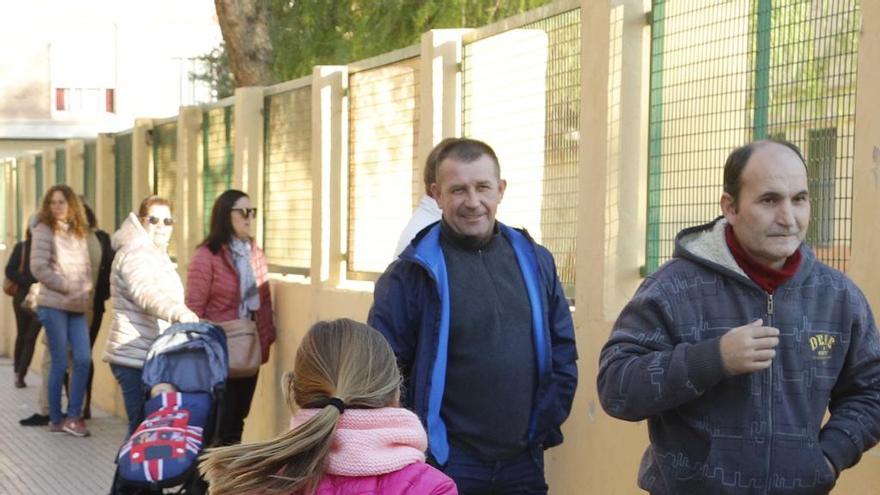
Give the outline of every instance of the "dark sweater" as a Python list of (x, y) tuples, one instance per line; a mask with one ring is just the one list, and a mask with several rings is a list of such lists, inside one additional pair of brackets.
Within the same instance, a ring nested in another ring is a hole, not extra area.
[(21, 241), (16, 244), (5, 268), (5, 273), (6, 277), (15, 282), (19, 288), (19, 293), (26, 294), (32, 284), (37, 282), (30, 271), (28, 251), (30, 246), (25, 241)]
[(530, 415), (536, 383), (534, 344), (532, 338), (531, 311), (521, 272), (512, 247), (503, 236), (496, 234), (483, 245), (478, 245), (456, 234), (444, 223), (441, 228), (441, 244), (449, 278), (451, 308), (447, 374), (441, 414), (446, 424), (451, 444), (464, 449), (479, 458), (490, 461), (513, 458), (526, 449)]

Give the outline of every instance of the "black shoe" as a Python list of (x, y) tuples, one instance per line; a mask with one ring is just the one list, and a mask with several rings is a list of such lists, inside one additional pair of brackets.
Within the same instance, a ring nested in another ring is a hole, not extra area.
[(43, 426), (48, 425), (50, 420), (48, 415), (42, 415), (38, 413), (35, 413), (27, 418), (19, 420), (20, 425), (25, 426)]

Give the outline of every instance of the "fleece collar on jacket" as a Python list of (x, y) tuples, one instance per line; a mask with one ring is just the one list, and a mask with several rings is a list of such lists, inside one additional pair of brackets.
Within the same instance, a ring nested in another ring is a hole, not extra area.
[[(427, 439), (425, 431), (417, 416), (413, 412), (402, 408), (389, 407), (374, 409), (346, 409), (338, 419), (325, 469), (328, 474), (347, 476), (371, 476), (384, 474), (396, 471), (410, 464), (424, 462)], [(310, 408), (298, 410), (291, 420), (291, 428), (297, 428), (323, 410)]]
[(161, 250), (152, 242), (143, 226), (134, 213), (130, 212), (118, 230), (112, 235), (112, 246), (115, 251), (118, 251), (136, 246), (141, 246), (161, 252)]
[[(737, 279), (743, 279), (753, 285), (758, 286), (747, 275), (737, 263), (725, 240), (725, 228), (729, 222), (721, 215), (712, 222), (682, 230), (677, 236), (675, 250), (673, 257), (689, 259), (718, 271), (735, 274)], [(801, 265), (792, 279), (802, 279), (812, 268), (815, 258), (812, 252), (803, 242), (799, 247), (802, 257)]]
[[(446, 265), (440, 242), (441, 224), (437, 222), (419, 233), (411, 244), (400, 256), (401, 260), (417, 263), (429, 272), (437, 287), (440, 309), (437, 344), (435, 361), (430, 364), (430, 389), (425, 417), (429, 438), (429, 448), (434, 459), (441, 464), (445, 464), (450, 453), (445, 423), (440, 415), (445, 386), (450, 317), (450, 296)], [(550, 375), (550, 344), (545, 326), (541, 279), (533, 240), (527, 235), (496, 221), (496, 228), (510, 243), (523, 276), (532, 316), (532, 328), (538, 376), (538, 388)], [(537, 429), (537, 416), (533, 409), (528, 433), (531, 440)]]

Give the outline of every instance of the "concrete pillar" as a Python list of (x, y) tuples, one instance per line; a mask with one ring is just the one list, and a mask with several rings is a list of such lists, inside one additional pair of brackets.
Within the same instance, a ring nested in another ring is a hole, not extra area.
[[(861, 28), (858, 33), (858, 74), (855, 113), (851, 259), (846, 271), (863, 292), (872, 308), (876, 320), (880, 312), (880, 265), (876, 257), (880, 249), (880, 219), (877, 214), (880, 209), (880, 122), (876, 117), (880, 108), (880, 96), (876, 90), (876, 83), (880, 77), (880, 1), (861, 2)], [(864, 454), (856, 466), (844, 472), (835, 489), (834, 493), (870, 493), (876, 490), (880, 476), (880, 447), (876, 447)]]
[(18, 158), (19, 174), (21, 174), (22, 196), (22, 220), (26, 223), (30, 215), (37, 210), (37, 202), (42, 198), (37, 198), (36, 190), (35, 161), (36, 154), (32, 154)]
[[(264, 103), (264, 87), (247, 87), (236, 89), (234, 97), (235, 101), (234, 124), (234, 167), (231, 187), (245, 191), (250, 197), (252, 205), (258, 207), (263, 204), (262, 198), (263, 192), (263, 159), (264, 125), (263, 109)], [(256, 228), (253, 233), (256, 239), (262, 239), (262, 217), (256, 223)], [(260, 215), (265, 213), (258, 209)]]
[(344, 271), (347, 234), (344, 230), (347, 210), (347, 189), (348, 177), (346, 168), (348, 152), (348, 110), (345, 101), (348, 79), (347, 66), (318, 66), (313, 69), (312, 98), (312, 165), (313, 169), (312, 242), (312, 260), (310, 272), (313, 282), (319, 281), (320, 285), (335, 286), (341, 281)]
[(201, 241), (202, 229), (202, 219), (199, 178), (202, 173), (200, 139), (202, 120), (202, 110), (198, 107), (191, 106), (180, 108), (177, 124), (177, 179), (173, 213), (176, 220), (174, 233), (176, 242), (178, 271), (184, 281), (189, 263), (196, 246)]
[[(461, 136), (461, 77), (459, 66), (462, 60), (462, 35), (471, 30), (463, 29), (441, 29), (425, 32), (421, 38), (420, 70), (418, 172), (421, 177), (427, 157), (435, 145), (445, 138)], [(420, 198), (422, 190), (420, 187), (416, 196)]]
[(606, 319), (613, 320), (629, 300), (642, 280), (640, 270), (645, 255), (647, 184), (647, 81), (648, 67), (645, 51), (650, 45), (649, 32), (646, 28), (646, 4), (641, 0), (613, 0), (611, 4), (609, 42), (609, 73), (607, 135), (607, 177), (605, 210), (606, 214), (604, 314)]
[(55, 169), (55, 150), (53, 147), (52, 149), (40, 152), (42, 159), (42, 175), (43, 181), (40, 187), (40, 196), (37, 200), (42, 201), (42, 195), (51, 187), (56, 184)]
[[(628, 425), (604, 415), (598, 404), (596, 382), (599, 349), (608, 336), (610, 315), (606, 314), (606, 281), (611, 275), (606, 271), (606, 199), (609, 177), (608, 123), (609, 94), (609, 21), (611, 17), (610, 1), (581, 0), (581, 56), (580, 155), (578, 183), (579, 194), (577, 234), (576, 305), (573, 315), (579, 350), (579, 374), (581, 378), (569, 420), (562, 426), (566, 440), (561, 446), (548, 451), (547, 476), (554, 493), (629, 493), (635, 490), (638, 461), (646, 439), (643, 425)], [(595, 466), (587, 470), (583, 466)]]
[(132, 193), (130, 211), (136, 211), (142, 200), (153, 192), (152, 133), (153, 119), (136, 119), (132, 134)]
[(580, 111), (580, 131), (579, 194), (577, 237), (576, 305), (578, 322), (584, 324), (588, 321), (605, 321), (604, 298), (605, 219), (607, 168), (607, 139), (608, 133), (607, 110), (608, 106), (609, 28), (610, 7), (608, 2), (581, 0), (581, 65), (582, 91)]
[(112, 134), (99, 134), (96, 139), (95, 168), (95, 190), (96, 202), (94, 209), (100, 225), (108, 232), (114, 231), (117, 227), (115, 217), (115, 201), (116, 197), (115, 182), (114, 138)]
[(84, 180), (84, 160), (85, 140), (66, 140), (64, 147), (66, 155), (66, 183), (71, 186), (76, 193), (81, 195), (85, 193)]
[(4, 221), (6, 228), (5, 234), (0, 241), (10, 253), (16, 241), (16, 190), (16, 180), (15, 160), (11, 158), (0, 160), (0, 172), (4, 177), (4, 183), (5, 187), (2, 192), (2, 196), (4, 204)]
[(856, 100), (854, 168), (853, 173), (852, 253), (850, 265), (847, 271), (864, 292), (877, 315), (880, 310), (880, 266), (876, 259), (876, 253), (880, 252), (880, 218), (877, 213), (880, 209), (880, 121), (876, 118), (880, 105), (880, 97), (876, 90), (876, 81), (880, 80), (880, 2), (861, 2), (862, 25), (858, 47), (858, 75)]

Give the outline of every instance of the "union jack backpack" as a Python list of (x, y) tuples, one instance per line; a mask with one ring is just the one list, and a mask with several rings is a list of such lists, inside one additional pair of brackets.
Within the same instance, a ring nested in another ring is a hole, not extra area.
[(198, 457), (204, 448), (213, 443), (221, 400), (227, 376), (227, 355), (225, 335), (221, 329), (209, 323), (174, 324), (154, 342), (147, 356), (142, 377), (144, 392), (148, 396), (150, 388), (160, 383), (171, 383), (177, 390), (163, 392), (146, 401), (141, 422), (135, 431), (121, 447), (117, 456), (117, 466), (112, 494), (168, 493), (164, 489), (176, 489), (173, 493), (201, 493), (204, 487), (197, 473)]

